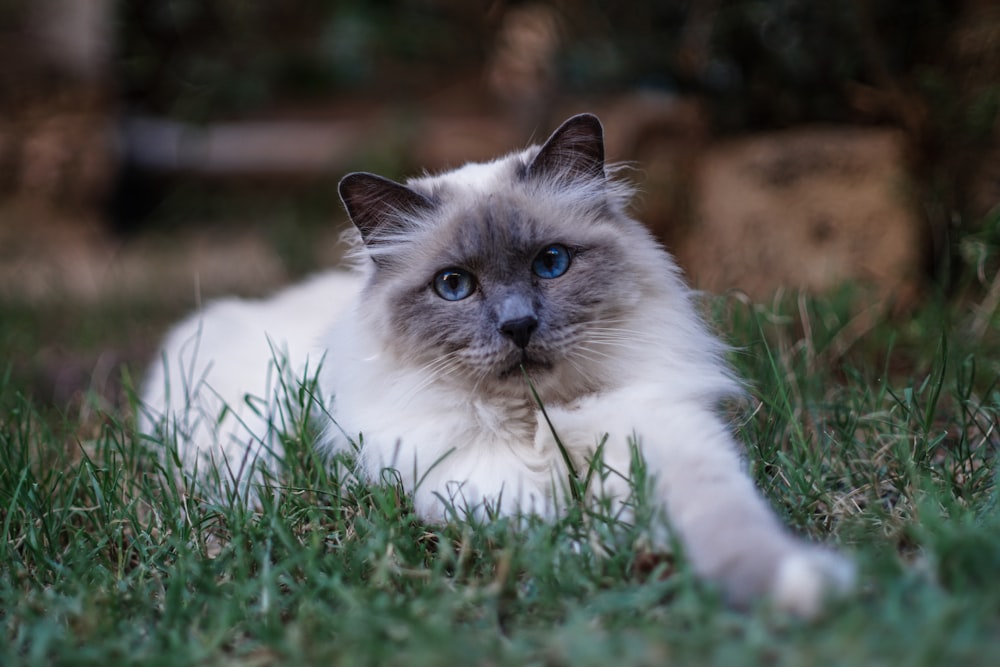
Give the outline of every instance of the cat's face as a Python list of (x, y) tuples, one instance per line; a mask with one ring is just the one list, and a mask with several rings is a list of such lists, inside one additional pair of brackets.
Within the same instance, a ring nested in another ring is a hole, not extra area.
[(544, 146), (488, 165), (473, 165), (442, 176), (415, 180), (404, 186), (363, 173), (346, 177), (340, 190), (376, 266), (366, 297), (397, 356), (420, 365), (443, 381), (464, 382), (470, 390), (486, 396), (524, 394), (524, 369), (547, 400), (568, 401), (607, 385), (624, 325), (637, 305), (646, 277), (632, 267), (632, 244), (649, 241), (607, 198), (609, 185), (604, 175), (602, 135), (596, 118), (588, 116), (568, 120)]

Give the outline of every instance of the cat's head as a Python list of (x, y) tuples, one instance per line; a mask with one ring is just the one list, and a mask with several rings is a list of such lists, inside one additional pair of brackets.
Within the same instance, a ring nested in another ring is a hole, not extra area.
[(640, 299), (671, 281), (672, 264), (643, 228), (624, 213), (630, 190), (606, 172), (602, 125), (594, 115), (584, 114), (569, 119), (543, 144), (489, 163), (473, 164), (440, 175), (412, 179), (405, 185), (368, 173), (351, 173), (340, 182), (340, 195), (361, 236), (373, 270), (365, 292), (365, 313), (384, 342), (402, 361), (420, 365), (442, 382), (459, 382), (484, 395), (523, 393), (526, 386), (520, 368), (527, 370), (546, 400), (567, 401), (605, 386), (636, 347), (629, 335)]

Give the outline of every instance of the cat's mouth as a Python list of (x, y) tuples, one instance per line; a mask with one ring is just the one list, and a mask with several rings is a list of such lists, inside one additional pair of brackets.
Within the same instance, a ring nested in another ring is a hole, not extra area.
[(525, 371), (530, 375), (534, 372), (547, 370), (551, 368), (553, 364), (549, 361), (543, 358), (531, 354), (525, 350), (517, 357), (500, 371), (499, 375), (501, 379), (507, 379), (511, 377), (521, 377)]

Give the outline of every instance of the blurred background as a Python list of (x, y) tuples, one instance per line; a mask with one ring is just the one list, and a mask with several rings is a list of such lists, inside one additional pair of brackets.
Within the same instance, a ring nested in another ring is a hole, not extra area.
[(122, 369), (142, 369), (168, 322), (219, 293), (259, 294), (338, 261), (344, 223), (335, 184), (346, 171), (362, 169), (397, 178), (492, 157), (544, 139), (567, 115), (592, 110), (605, 122), (609, 159), (632, 164), (628, 176), (641, 188), (634, 213), (658, 234), (700, 288), (766, 302), (788, 294), (850, 292), (856, 309), (901, 318), (932, 295), (977, 303), (976, 328), (995, 331), (1000, 261), (1000, 10), (992, 0), (653, 0), (648, 2), (401, 0), (0, 0), (0, 369), (40, 399), (64, 406), (90, 387), (113, 396)]

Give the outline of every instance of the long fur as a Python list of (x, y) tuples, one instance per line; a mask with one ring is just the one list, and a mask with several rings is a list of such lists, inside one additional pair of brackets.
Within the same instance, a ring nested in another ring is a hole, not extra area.
[[(396, 470), (425, 520), (445, 520), (447, 508), (553, 515), (566, 499), (560, 497), (567, 472), (557, 435), (573, 465), (584, 466), (602, 441), (604, 464), (624, 475), (610, 478), (600, 491), (622, 502), (628, 495), (631, 443), (637, 442), (653, 481), (652, 489), (698, 572), (721, 585), (729, 599), (738, 604), (769, 593), (779, 605), (805, 615), (816, 613), (826, 592), (846, 588), (852, 577), (849, 561), (790, 536), (754, 488), (742, 467), (741, 450), (717, 412), (719, 400), (740, 394), (740, 385), (723, 361), (724, 347), (703, 324), (673, 259), (626, 210), (631, 191), (604, 162), (602, 129), (593, 115), (569, 119), (543, 146), (400, 184), (367, 173), (345, 176), (340, 192), (359, 233), (359, 272), (325, 274), (260, 302), (221, 300), (178, 325), (166, 338), (161, 359), (151, 367), (144, 394), (143, 430), (176, 437), (179, 456), (189, 470), (226, 467), (230, 481), (252, 482), (254, 466), (274, 468), (282, 455), (278, 433), (285, 419), (283, 391), (319, 366), (320, 403), (312, 416), (322, 427), (321, 446), (335, 452), (358, 446), (358, 473), (376, 481), (387, 467)], [(452, 266), (475, 277), (476, 292), (455, 302), (442, 299), (431, 286), (436, 273)], [(534, 257), (555, 243), (573, 256), (566, 274), (550, 279), (532, 272)], [(510, 312), (526, 313), (534, 325), (523, 349), (502, 332)], [(521, 371), (524, 366), (556, 430), (543, 419)]]

